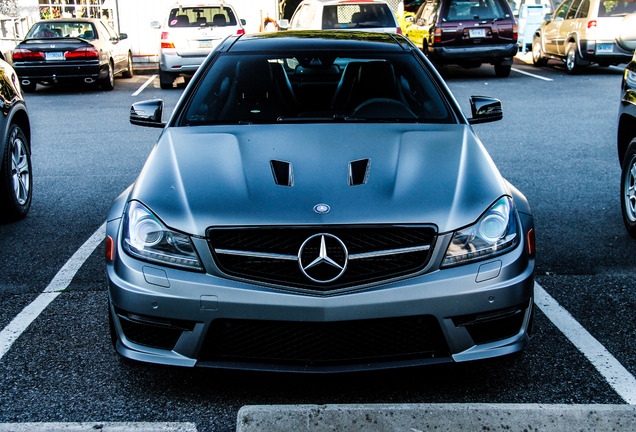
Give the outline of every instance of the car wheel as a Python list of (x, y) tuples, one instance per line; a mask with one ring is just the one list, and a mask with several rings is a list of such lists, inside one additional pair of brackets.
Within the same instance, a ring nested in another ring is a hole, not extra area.
[(109, 91), (114, 89), (114, 73), (112, 64), (109, 62), (107, 65), (107, 72), (106, 76), (102, 80), (101, 78), (100, 84), (103, 90), (105, 90)]
[(159, 72), (160, 85), (161, 89), (169, 89), (173, 88), (174, 79), (175, 79), (174, 75), (170, 73), (164, 71), (160, 69)]
[(128, 52), (127, 66), (126, 70), (121, 75), (125, 78), (132, 78), (134, 74), (132, 56), (130, 52)]
[(507, 77), (510, 75), (511, 69), (511, 65), (503, 65), (497, 64), (494, 66), (495, 70), (495, 75), (498, 77)]
[(621, 208), (624, 222), (628, 232), (632, 237), (636, 238), (636, 137), (631, 142), (623, 159), (621, 179)]
[(0, 217), (6, 221), (14, 221), (25, 217), (30, 207), (32, 196), (32, 171), (30, 150), (27, 138), (19, 126), (15, 125), (11, 125), (5, 145), (5, 151), (2, 157), (2, 161), (0, 169), (0, 201), (6, 210)]
[(544, 56), (541, 44), (541, 39), (535, 35), (533, 39), (532, 50), (532, 54), (533, 64), (536, 66), (544, 66), (547, 64), (547, 60)]
[(580, 58), (577, 52), (576, 46), (572, 41), (567, 45), (566, 54), (566, 69), (569, 74), (576, 74), (579, 70), (581, 65), (580, 62)]

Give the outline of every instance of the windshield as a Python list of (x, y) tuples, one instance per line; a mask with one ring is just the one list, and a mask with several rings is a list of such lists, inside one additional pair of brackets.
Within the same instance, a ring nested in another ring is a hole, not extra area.
[(236, 26), (237, 22), (232, 10), (228, 7), (198, 7), (176, 8), (171, 10), (168, 21), (168, 27), (190, 27), (213, 26)]
[(58, 22), (43, 22), (37, 23), (31, 28), (26, 37), (27, 39), (40, 38), (67, 38), (71, 37), (92, 40), (96, 38), (96, 32), (92, 23), (86, 22), (68, 22), (60, 21)]
[(336, 5), (325, 6), (323, 11), (322, 26), (323, 29), (343, 29), (366, 28), (383, 28), (396, 26), (391, 10), (386, 4), (340, 4)]
[(378, 56), (354, 56), (350, 53), (344, 55), (304, 52), (295, 56), (256, 54), (228, 54), (220, 55), (197, 88), (180, 123), (184, 125), (215, 124), (233, 124), (347, 121), (396, 122), (425, 122), (448, 123), (454, 122), (454, 118), (442, 95), (428, 73), (411, 53), (389, 54)]
[(599, 6), (598, 16), (601, 17), (619, 16), (623, 16), (632, 13), (636, 13), (636, 2), (632, 1), (603, 1)]
[(452, 0), (449, 6), (444, 13), (443, 21), (453, 21), (484, 20), (510, 18), (498, 0)]

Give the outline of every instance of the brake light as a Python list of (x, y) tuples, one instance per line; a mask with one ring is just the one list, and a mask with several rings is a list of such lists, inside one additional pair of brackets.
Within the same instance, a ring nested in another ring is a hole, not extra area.
[(162, 32), (161, 35), (161, 41), (162, 39), (161, 45), (161, 49), (171, 48), (174, 49), (175, 47), (174, 43), (166, 41), (168, 38), (169, 40), (169, 33), (167, 32)]
[(99, 52), (95, 47), (89, 46), (91, 47), (81, 47), (76, 49), (72, 51), (65, 52), (65, 59), (88, 58), (99, 58)]
[(401, 27), (398, 26), (397, 29), (397, 34), (403, 35), (401, 34), (403, 34)]
[(597, 27), (597, 21), (595, 20), (589, 20), (587, 26), (588, 29), (595, 28)]
[(14, 61), (19, 60), (17, 61), (24, 60), (33, 60), (44, 59), (44, 52), (32, 51), (28, 49), (18, 48), (13, 51), (13, 57), (12, 55)]
[(438, 28), (437, 27), (434, 31), (434, 43), (441, 43), (442, 41), (442, 30)]
[(236, 34), (239, 35), (243, 35), (245, 34), (245, 30), (241, 28), (242, 29), (238, 29)]
[(516, 40), (518, 39), (518, 26), (517, 24), (513, 24), (513, 39)]

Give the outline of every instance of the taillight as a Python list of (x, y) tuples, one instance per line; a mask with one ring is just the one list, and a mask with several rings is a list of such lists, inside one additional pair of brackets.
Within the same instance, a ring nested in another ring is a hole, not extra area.
[(597, 21), (595, 20), (590, 20), (589, 22), (588, 20), (587, 27), (589, 29), (598, 27), (597, 26)]
[(237, 30), (237, 33), (235, 34), (239, 35), (243, 35), (245, 34), (245, 30), (241, 28), (242, 29)]
[(516, 40), (518, 39), (518, 28), (517, 24), (513, 24), (513, 39)]
[(401, 34), (403, 34), (401, 27), (398, 26), (397, 29), (397, 34), (403, 35)]
[(72, 51), (65, 52), (65, 59), (75, 59), (79, 58), (83, 59), (88, 58), (99, 58), (99, 52), (96, 48), (92, 47), (81, 47), (76, 49)]
[(162, 40), (161, 44), (161, 48), (163, 49), (170, 48), (174, 49), (175, 47), (174, 43), (166, 41), (169, 39), (169, 33), (167, 32), (162, 32), (161, 35), (161, 40)]
[(441, 43), (442, 41), (442, 30), (438, 28), (437, 27), (434, 31), (434, 43)]
[(16, 48), (13, 52), (12, 56), (14, 61), (29, 60), (33, 60), (44, 59), (44, 52), (32, 51), (28, 49), (20, 48)]

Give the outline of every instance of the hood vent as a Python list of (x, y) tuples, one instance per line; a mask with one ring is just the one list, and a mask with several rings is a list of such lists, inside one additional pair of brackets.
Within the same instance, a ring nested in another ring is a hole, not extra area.
[(355, 186), (359, 185), (366, 184), (369, 175), (370, 161), (369, 159), (361, 159), (349, 163), (349, 173), (348, 180), (350, 186)]
[(271, 160), (270, 163), (275, 182), (277, 185), (288, 186), (290, 187), (293, 186), (293, 171), (292, 164), (289, 162), (275, 160)]

